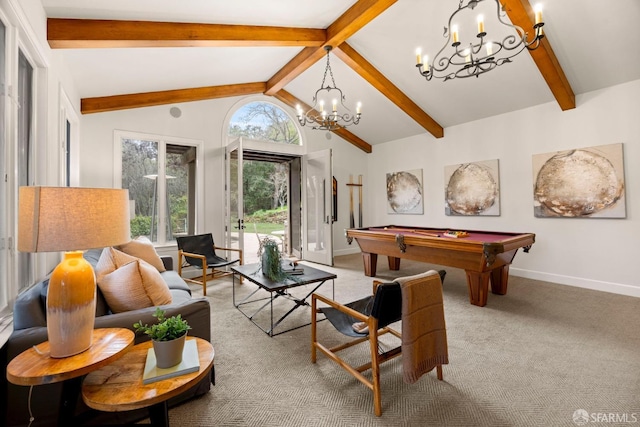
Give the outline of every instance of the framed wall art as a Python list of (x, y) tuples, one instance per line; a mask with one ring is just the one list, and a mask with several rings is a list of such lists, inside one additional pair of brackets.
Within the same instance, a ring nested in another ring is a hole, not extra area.
[(552, 217), (573, 218), (626, 218), (623, 148), (622, 143), (613, 144), (533, 155), (534, 216), (544, 218)]
[(386, 178), (387, 189), (388, 213), (407, 214), (423, 214), (423, 188), (422, 169), (411, 170), (391, 173), (387, 173)]
[(445, 166), (445, 214), (449, 216), (461, 215), (468, 216), (500, 216), (500, 208), (499, 164), (497, 159)]

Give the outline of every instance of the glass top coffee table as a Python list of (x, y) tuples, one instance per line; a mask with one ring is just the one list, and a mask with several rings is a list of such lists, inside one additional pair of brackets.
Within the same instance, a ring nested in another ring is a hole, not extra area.
[[(275, 282), (263, 275), (259, 263), (231, 267), (233, 278), (233, 303), (235, 307), (257, 326), (271, 337), (299, 328), (310, 325), (310, 322), (295, 326), (285, 330), (274, 333), (274, 329), (279, 326), (282, 322), (298, 308), (304, 306), (310, 306), (306, 299), (330, 279), (332, 283), (332, 297), (334, 297), (335, 289), (335, 274), (327, 272), (305, 265), (299, 265), (303, 268), (304, 274), (296, 275), (294, 280), (288, 279), (282, 282)], [(248, 281), (259, 287), (236, 304), (236, 276), (246, 279), (244, 287)], [(274, 322), (273, 302), (278, 299), (285, 299), (293, 302), (294, 306)], [(270, 322), (266, 327), (256, 320), (256, 316), (269, 306), (270, 311)], [(302, 297), (298, 297), (291, 294), (291, 289), (307, 285), (313, 285), (311, 290)], [(264, 297), (257, 295), (261, 291), (267, 291), (270, 296)], [(248, 306), (252, 306), (254, 311), (250, 312)]]

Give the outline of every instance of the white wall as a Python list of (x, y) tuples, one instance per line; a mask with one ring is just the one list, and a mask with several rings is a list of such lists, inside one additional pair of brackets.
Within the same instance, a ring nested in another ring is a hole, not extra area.
[[(203, 140), (205, 147), (205, 219), (199, 231), (213, 233), (216, 242), (224, 242), (224, 144), (223, 134), (226, 118), (230, 110), (237, 107), (241, 97), (135, 109), (81, 116), (81, 128), (80, 185), (87, 187), (113, 187), (113, 130), (121, 130)], [(334, 135), (328, 140), (325, 133), (304, 129), (303, 139), (309, 152), (330, 148), (333, 150), (334, 175), (339, 182), (339, 220), (334, 225), (334, 248), (337, 254), (354, 249), (348, 246), (344, 237), (344, 229), (348, 227), (348, 208), (349, 204), (347, 187), (343, 184), (348, 183), (349, 174), (366, 174), (366, 154)], [(168, 112), (174, 105), (182, 110), (181, 118), (174, 118)], [(282, 104), (278, 104), (287, 110), (295, 117), (295, 112)], [(276, 102), (272, 97), (263, 97), (270, 102)], [(256, 100), (256, 96), (251, 96), (246, 99)]]
[[(514, 275), (640, 297), (640, 267), (637, 245), (640, 227), (640, 104), (640, 80), (577, 96), (577, 108), (563, 113), (555, 102), (445, 129), (445, 137), (437, 140), (426, 134), (374, 146), (373, 154), (368, 157), (368, 225), (394, 224), (462, 229), (479, 229), (499, 231), (531, 232), (536, 234), (536, 242), (528, 254), (519, 251), (509, 272)], [(627, 219), (597, 219), (535, 218), (533, 212), (533, 183), (532, 156), (536, 154), (623, 142), (625, 168)], [(499, 159), (501, 215), (497, 217), (477, 217), (445, 216), (444, 196), (444, 166), (492, 159)], [(421, 215), (387, 215), (386, 188), (386, 173), (421, 168), (423, 172), (425, 213)]]
[[(445, 129), (445, 137), (437, 140), (426, 134), (374, 146), (373, 154), (367, 155), (334, 135), (327, 141), (324, 132), (305, 130), (309, 152), (332, 147), (334, 155), (334, 174), (338, 180), (339, 220), (334, 226), (334, 247), (336, 255), (359, 251), (356, 245), (347, 246), (343, 233), (348, 226), (349, 191), (346, 184), (350, 175), (364, 174), (364, 225), (399, 224), (457, 228), (536, 232), (536, 242), (529, 254), (518, 253), (511, 270), (512, 274), (560, 283), (632, 295), (640, 296), (640, 268), (635, 241), (640, 229), (639, 211), (640, 171), (637, 166), (640, 155), (640, 105), (640, 80), (578, 96), (576, 109), (562, 112), (555, 102)], [(113, 131), (117, 129), (204, 140), (205, 144), (205, 220), (201, 230), (211, 231), (217, 240), (222, 240), (224, 211), (222, 132), (226, 115), (239, 98), (178, 104), (184, 114), (177, 120), (168, 114), (171, 105), (80, 116), (80, 186), (112, 187), (113, 183)], [(532, 184), (532, 154), (621, 142), (624, 146), (627, 219), (543, 219), (533, 217)], [(45, 129), (39, 136), (39, 146), (45, 145), (38, 163), (42, 167), (40, 184), (57, 186), (60, 175), (58, 157), (60, 86), (64, 89), (77, 110), (79, 101), (73, 82), (69, 81), (64, 62), (46, 43), (46, 20), (39, 0), (10, 1), (21, 6), (30, 25), (27, 31), (46, 67), (46, 94)], [(500, 159), (501, 215), (497, 217), (447, 217), (444, 213), (444, 166), (491, 159)], [(425, 215), (387, 215), (385, 184), (386, 172), (422, 168), (425, 188)]]
[[(338, 255), (359, 252), (357, 244), (347, 245), (343, 230), (348, 226), (349, 191), (346, 185), (350, 175), (364, 174), (364, 225), (392, 224), (524, 232), (536, 233), (536, 242), (529, 254), (518, 253), (511, 269), (512, 274), (531, 278), (636, 296), (640, 296), (640, 263), (636, 262), (635, 239), (640, 228), (638, 186), (640, 171), (634, 167), (640, 154), (640, 121), (636, 119), (639, 112), (640, 80), (576, 97), (578, 108), (563, 112), (552, 103), (446, 129), (444, 138), (437, 140), (426, 134), (374, 146), (373, 153), (368, 155), (334, 135), (328, 141), (323, 132), (304, 131), (310, 152), (332, 147), (334, 156), (334, 174), (338, 182), (339, 207), (338, 222), (334, 224), (334, 254)], [(223, 120), (240, 98), (178, 104), (184, 114), (178, 119), (169, 116), (170, 105), (82, 116), (81, 137), (81, 186), (111, 186), (113, 182), (113, 133), (115, 129), (198, 139), (205, 141), (206, 216), (202, 230), (211, 231), (219, 242), (223, 239), (224, 198), (223, 183)], [(541, 153), (623, 142), (625, 159), (627, 219), (543, 219), (533, 217), (533, 186), (532, 155)], [(499, 158), (501, 195), (501, 215), (497, 217), (449, 217), (444, 214), (444, 167), (448, 165)], [(386, 172), (422, 168), (425, 190), (425, 215), (389, 215), (385, 204)]]

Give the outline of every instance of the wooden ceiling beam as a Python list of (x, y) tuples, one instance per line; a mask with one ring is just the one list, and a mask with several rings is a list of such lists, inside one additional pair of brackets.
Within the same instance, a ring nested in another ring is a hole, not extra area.
[(324, 57), (326, 53), (323, 49), (319, 49), (315, 47), (307, 47), (286, 64), (267, 81), (265, 94), (273, 96), (285, 86), (322, 58)]
[(327, 45), (334, 47), (342, 43), (372, 20), (394, 4), (397, 0), (359, 0), (328, 27), (326, 31), (327, 37), (325, 43), (320, 47), (309, 47), (305, 49), (297, 55), (271, 78), (267, 81), (267, 90), (265, 94), (273, 96), (285, 86), (316, 62), (325, 56), (324, 46)]
[[(546, 37), (541, 40), (541, 45), (535, 50), (529, 52), (550, 89), (562, 110), (572, 109), (576, 107), (575, 96), (568, 80), (554, 52), (548, 39)], [(535, 17), (533, 9), (528, 0), (502, 0), (504, 8), (512, 24), (518, 25), (524, 29), (532, 29), (535, 22)]]
[(325, 45), (330, 45), (334, 47), (342, 43), (398, 1), (396, 0), (359, 0), (327, 28), (327, 39)]
[(86, 114), (113, 111), (127, 109), (188, 102), (214, 99), (260, 93), (264, 92), (266, 86), (264, 82), (226, 85), (172, 90), (130, 94), (89, 98), (85, 98), (81, 99), (81, 113)]
[(341, 44), (333, 51), (335, 55), (355, 71), (370, 84), (374, 87), (436, 138), (440, 138), (444, 136), (444, 129), (431, 117), (380, 72), (354, 49), (346, 42)]
[[(160, 47), (231, 46), (304, 46), (303, 50), (280, 70), (267, 82), (198, 88), (87, 98), (81, 99), (81, 112), (85, 114), (209, 99), (258, 93), (273, 96), (295, 109), (297, 104), (311, 108), (281, 88), (325, 56), (324, 45), (336, 46), (340, 44), (396, 2), (398, 0), (359, 0), (325, 30), (274, 27), (134, 21), (67, 19), (49, 18), (47, 22), (49, 44), (53, 48)], [(372, 152), (371, 145), (345, 129), (340, 129), (333, 132), (350, 143), (368, 153)]]
[(289, 46), (322, 46), (327, 38), (326, 30), (320, 29), (262, 26), (207, 24), (167, 22), (73, 19), (47, 18), (47, 38), (51, 48), (111, 48), (134, 47), (188, 47)]
[[(367, 153), (372, 153), (372, 146), (346, 129), (341, 128), (332, 132), (344, 139), (348, 142)], [(285, 90), (281, 90), (272, 95), (277, 99), (294, 109), (296, 109), (298, 104), (305, 111), (309, 111), (311, 107), (296, 97)], [(319, 115), (319, 112), (313, 110), (315, 115)]]

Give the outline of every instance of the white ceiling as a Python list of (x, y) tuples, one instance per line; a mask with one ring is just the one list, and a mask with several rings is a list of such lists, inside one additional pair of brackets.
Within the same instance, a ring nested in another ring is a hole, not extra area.
[[(420, 47), (432, 56), (443, 45), (442, 31), (450, 15), (458, 6), (459, 0), (400, 0), (347, 40), (351, 46), (442, 126), (446, 127), (544, 103), (556, 101), (529, 54), (524, 52), (509, 63), (478, 78), (428, 82), (417, 73), (415, 66), (415, 48)], [(267, 81), (303, 48), (293, 47), (190, 47), (184, 48), (75, 49), (57, 50), (65, 59), (82, 98), (253, 82)], [(576, 95), (640, 78), (640, 0), (542, 0), (544, 8), (545, 33)], [(326, 28), (356, 2), (352, 0), (326, 0), (321, 2), (308, 0), (188, 0), (93, 0), (89, 2), (74, 0), (42, 0), (47, 16), (61, 18), (136, 20)], [(348, 129), (370, 144), (377, 144), (426, 132), (423, 128), (336, 57), (331, 55), (331, 63), (335, 80), (346, 96), (346, 106), (355, 108), (355, 103), (361, 100), (363, 116), (360, 124)], [(320, 85), (325, 65), (324, 58), (283, 88), (310, 105), (312, 96)]]

